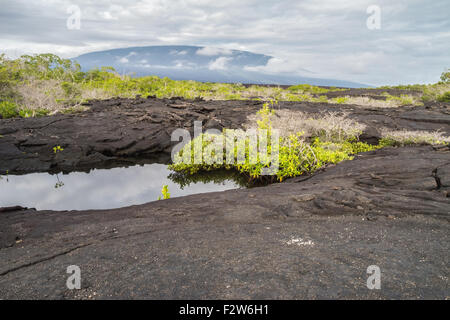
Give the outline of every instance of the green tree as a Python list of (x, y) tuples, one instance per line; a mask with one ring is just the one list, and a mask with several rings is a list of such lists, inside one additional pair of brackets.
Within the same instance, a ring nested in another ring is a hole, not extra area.
[(450, 83), (450, 69), (448, 69), (442, 73), (440, 79), (442, 83)]

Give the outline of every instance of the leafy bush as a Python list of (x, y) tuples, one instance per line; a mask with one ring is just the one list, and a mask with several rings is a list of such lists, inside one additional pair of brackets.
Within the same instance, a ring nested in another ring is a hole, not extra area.
[(23, 118), (36, 117), (45, 116), (49, 114), (51, 112), (47, 109), (42, 109), (44, 108), (37, 109), (33, 109), (23, 108), (19, 110), (19, 116)]
[(445, 101), (446, 97), (445, 96), (446, 92), (450, 91), (450, 83), (444, 83), (440, 83), (426, 86), (423, 91), (422, 98), (421, 98), (423, 102), (440, 101), (446, 102)]
[(333, 98), (332, 101), (338, 104), (342, 104), (347, 103), (349, 99), (347, 98), (349, 97), (335, 97), (337, 98)]
[(12, 102), (8, 101), (0, 101), (0, 117), (3, 118), (10, 118), (18, 116), (19, 114), (18, 108), (16, 104)]
[(301, 84), (297, 85), (291, 86), (288, 88), (289, 91), (299, 93), (315, 93), (313, 94), (325, 93), (330, 91), (330, 89), (323, 88), (307, 84)]
[[(239, 133), (229, 129), (224, 130), (221, 135), (203, 134), (188, 143), (175, 156), (174, 163), (168, 167), (176, 172), (178, 178), (202, 172), (221, 170), (234, 170), (246, 176), (252, 181), (265, 179), (282, 181), (287, 178), (312, 173), (328, 164), (335, 164), (345, 160), (351, 160), (355, 154), (379, 149), (388, 146), (400, 146), (410, 144), (435, 144), (450, 143), (450, 138), (439, 132), (411, 131), (392, 131), (384, 130), (379, 145), (371, 145), (357, 140), (363, 128), (360, 124), (354, 122), (350, 119), (334, 114), (320, 116), (327, 119), (324, 124), (317, 119), (296, 114), (291, 118), (300, 119), (301, 126), (312, 136), (312, 140), (305, 139), (303, 132), (295, 132), (296, 125), (279, 138), (279, 144), (272, 144), (274, 138), (272, 126), (276, 127), (282, 122), (291, 123), (290, 119), (286, 117), (285, 110), (274, 111), (266, 102), (255, 117), (249, 117), (257, 123), (258, 130), (267, 130), (268, 135), (267, 154), (262, 154), (255, 151), (259, 149), (258, 141), (249, 139), (244, 132)], [(278, 169), (269, 176), (262, 176), (263, 170), (272, 166), (272, 155), (278, 152)], [(231, 145), (235, 147), (230, 151), (225, 148)], [(288, 116), (295, 113), (288, 110)], [(239, 139), (234, 143), (235, 135)], [(279, 122), (272, 121), (279, 118)], [(236, 133), (229, 136), (229, 132)], [(230, 144), (230, 136), (233, 138)], [(278, 116), (273, 118), (274, 114)]]
[(34, 109), (22, 108), (17, 105), (13, 102), (7, 101), (1, 101), (0, 104), (0, 118), (5, 118), (20, 117), (27, 118), (29, 117), (44, 116), (49, 114), (49, 110), (45, 109)]
[(450, 91), (448, 91), (438, 97), (437, 100), (441, 102), (450, 102)]
[(414, 103), (414, 99), (413, 97), (409, 95), (401, 94), (400, 96), (396, 96), (388, 95), (386, 99), (388, 101), (396, 101), (401, 106), (409, 105), (413, 105)]
[(450, 69), (448, 69), (442, 73), (440, 77), (441, 82), (444, 83), (450, 83)]
[[(350, 135), (335, 132), (337, 128), (326, 127), (331, 132), (322, 132), (322, 129), (315, 129), (314, 133), (320, 132), (325, 139), (315, 136), (310, 144), (304, 139), (302, 131), (279, 137), (273, 135), (271, 116), (275, 113), (266, 102), (258, 112), (257, 122), (258, 130), (267, 134), (267, 153), (256, 152), (259, 148), (259, 141), (252, 140), (243, 132), (236, 130), (225, 129), (221, 135), (216, 135), (205, 133), (196, 137), (182, 148), (175, 156), (174, 163), (168, 167), (181, 174), (190, 175), (201, 172), (223, 169), (228, 170), (232, 169), (237, 171), (253, 180), (262, 179), (263, 169), (268, 168), (275, 164), (272, 155), (278, 154), (278, 170), (272, 173), (271, 177), (281, 181), (287, 178), (313, 172), (329, 163), (337, 163), (344, 160), (353, 159), (352, 155), (361, 152), (369, 151), (379, 148), (356, 140), (360, 133), (359, 129)], [(274, 143), (273, 139), (279, 139), (278, 144)], [(225, 150), (232, 145), (234, 150)]]
[[(231, 169), (236, 170), (252, 179), (260, 179), (262, 174), (262, 170), (271, 166), (271, 157), (274, 151), (278, 151), (279, 157), (279, 166), (277, 172), (273, 174), (280, 181), (290, 177), (293, 177), (313, 172), (327, 164), (332, 163), (336, 163), (346, 160), (353, 159), (352, 155), (361, 152), (371, 151), (379, 148), (379, 147), (356, 141), (332, 142), (325, 142), (316, 137), (311, 144), (307, 143), (302, 137), (301, 133), (297, 133), (284, 138), (280, 138), (278, 150), (273, 150), (270, 141), (267, 147), (267, 158), (260, 154), (253, 155), (250, 150), (250, 142), (248, 138), (239, 141), (235, 145), (232, 153), (233, 159), (231, 164), (227, 162), (225, 149), (219, 154), (212, 154), (212, 161), (205, 161), (205, 156), (211, 149), (216, 150), (216, 147), (211, 148), (211, 144), (219, 143), (221, 148), (225, 147), (227, 137), (225, 133), (221, 136), (205, 134), (200, 135), (184, 146), (184, 147), (175, 157), (175, 162), (168, 167), (177, 172), (190, 175), (200, 172), (222, 169), (230, 170)], [(239, 148), (245, 151), (244, 161), (239, 162), (238, 153)], [(195, 163), (194, 159), (202, 159), (201, 162)], [(199, 148), (195, 148), (196, 144), (202, 146)]]

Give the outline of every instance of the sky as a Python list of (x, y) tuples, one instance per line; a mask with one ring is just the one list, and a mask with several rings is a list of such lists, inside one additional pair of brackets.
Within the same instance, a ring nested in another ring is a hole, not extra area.
[(206, 0), (79, 0), (0, 0), (0, 52), (12, 57), (26, 54), (51, 52), (67, 59), (88, 52), (117, 48), (152, 45), (195, 45), (216, 48), (244, 50), (274, 56), (266, 65), (259, 67), (260, 72), (297, 74), (310, 77), (341, 79), (374, 85), (387, 85), (437, 82), (441, 73), (450, 65), (450, 0), (421, 1), (417, 0), (380, 1), (374, 0), (292, 0), (247, 0), (210, 1)]

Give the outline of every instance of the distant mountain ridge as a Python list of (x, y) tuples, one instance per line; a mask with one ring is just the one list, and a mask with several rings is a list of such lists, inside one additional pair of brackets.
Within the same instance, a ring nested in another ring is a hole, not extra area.
[(275, 74), (256, 71), (257, 67), (265, 66), (273, 57), (266, 55), (245, 51), (224, 49), (211, 47), (191, 46), (146, 46), (115, 49), (88, 53), (71, 59), (79, 62), (83, 70), (87, 70), (104, 66), (112, 66), (121, 74), (133, 74), (137, 76), (156, 75), (160, 77), (168, 77), (175, 80), (193, 80), (205, 82), (218, 82), (289, 85), (304, 83), (315, 85), (345, 87), (369, 87), (366, 85), (344, 80), (326, 79), (300, 76), (292, 74)]

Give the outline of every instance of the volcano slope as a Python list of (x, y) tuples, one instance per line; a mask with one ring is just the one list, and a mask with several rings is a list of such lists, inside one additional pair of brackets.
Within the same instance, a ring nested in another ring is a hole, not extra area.
[[(311, 176), (296, 178), (264, 187), (187, 196), (111, 210), (71, 211), (38, 211), (21, 207), (0, 209), (0, 298), (94, 299), (109, 298), (192, 299), (312, 299), (321, 298), (392, 299), (449, 298), (450, 150), (448, 146), (416, 146), (397, 148), (390, 147), (361, 154), (353, 160), (330, 166)], [(138, 98), (91, 102), (91, 110), (83, 113), (31, 119), (0, 120), (0, 169), (15, 173), (82, 170), (159, 159), (168, 159), (171, 147), (170, 132), (180, 127), (191, 128), (194, 120), (202, 120), (205, 128), (239, 128), (247, 117), (261, 107), (261, 103), (253, 101), (188, 101), (179, 99), (163, 100)], [(311, 113), (327, 111), (344, 111), (368, 126), (361, 138), (371, 142), (380, 138), (378, 130), (380, 126), (394, 129), (450, 131), (450, 113), (447, 105), (381, 109), (355, 106), (303, 103), (280, 103), (280, 107)], [(67, 268), (72, 264), (81, 268), (81, 290), (70, 290), (66, 288)], [(377, 265), (381, 271), (381, 289), (367, 289), (367, 267)], [(54, 155), (52, 148), (56, 145), (64, 146), (64, 152)]]

